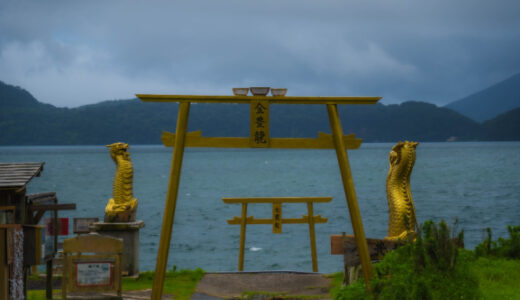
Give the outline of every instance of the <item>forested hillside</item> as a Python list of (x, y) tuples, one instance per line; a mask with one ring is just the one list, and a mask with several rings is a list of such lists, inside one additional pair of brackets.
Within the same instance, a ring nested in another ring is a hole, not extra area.
[[(163, 130), (174, 131), (178, 105), (173, 103), (144, 103), (137, 99), (110, 101), (74, 108), (59, 108), (39, 102), (26, 91), (21, 88), (0, 83), (0, 145), (76, 145), (107, 144), (116, 141), (122, 141), (132, 144), (161, 144), (160, 137)], [(339, 110), (345, 133), (354, 133), (366, 142), (395, 142), (399, 140), (433, 141), (459, 140), (463, 141), (480, 140), (493, 140), (494, 133), (502, 133), (496, 138), (502, 140), (518, 140), (518, 135), (514, 132), (510, 134), (500, 130), (501, 126), (506, 126), (518, 119), (518, 113), (511, 116), (513, 121), (487, 122), (482, 125), (449, 109), (422, 102), (407, 102), (397, 105), (340, 105)], [(201, 130), (205, 136), (249, 136), (249, 106), (242, 104), (192, 104), (189, 122), (189, 130)], [(275, 137), (316, 137), (319, 131), (330, 132), (330, 127), (325, 106), (320, 105), (271, 105), (271, 135)]]
[(483, 124), (485, 131), (485, 135), (484, 139), (488, 140), (501, 141), (509, 141), (513, 140), (520, 141), (520, 108), (517, 108), (510, 111), (500, 115), (494, 119), (484, 122)]

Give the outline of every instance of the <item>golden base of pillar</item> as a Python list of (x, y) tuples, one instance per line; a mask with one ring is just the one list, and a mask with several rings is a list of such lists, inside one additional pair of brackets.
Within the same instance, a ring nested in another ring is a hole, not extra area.
[(136, 210), (131, 210), (133, 211), (118, 212), (115, 214), (110, 214), (110, 215), (105, 213), (104, 218), (104, 222), (112, 223), (117, 222), (135, 222), (136, 220)]

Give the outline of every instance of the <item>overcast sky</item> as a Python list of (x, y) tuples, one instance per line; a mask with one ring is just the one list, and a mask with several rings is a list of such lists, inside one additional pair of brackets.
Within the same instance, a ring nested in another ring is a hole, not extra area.
[(443, 105), (483, 89), (520, 71), (520, 0), (483, 1), (479, 0), (391, 1), (266, 0), (144, 1), (38, 1), (0, 0), (0, 80), (27, 89), (40, 101), (58, 106), (74, 107), (104, 100), (133, 98), (136, 93), (198, 94), (231, 94), (231, 87), (268, 86), (289, 88), (288, 95), (349, 96), (382, 96), (385, 104), (417, 100)]

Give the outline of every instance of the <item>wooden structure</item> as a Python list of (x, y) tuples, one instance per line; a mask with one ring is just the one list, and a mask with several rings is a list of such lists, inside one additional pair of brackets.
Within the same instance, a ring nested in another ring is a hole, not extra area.
[(29, 211), (27, 207), (27, 202), (25, 198), (26, 194), (26, 186), (35, 176), (39, 176), (43, 169), (44, 162), (37, 163), (0, 163), (0, 206), (15, 206), (15, 216), (14, 223), (19, 224), (25, 224), (30, 217)]
[[(361, 261), (357, 251), (357, 247), (354, 235), (330, 235), (331, 249), (331, 255), (345, 255), (345, 266), (354, 266), (361, 265)], [(407, 241), (399, 241), (383, 239), (366, 238), (371, 261), (378, 261), (388, 252), (395, 249)]]
[[(341, 235), (330, 235), (331, 251), (331, 255), (343, 255), (344, 261), (344, 284), (349, 284), (354, 283), (358, 279), (361, 263), (361, 259), (358, 253), (354, 235), (347, 235), (344, 233)], [(385, 254), (404, 244), (407, 241), (396, 240), (380, 239), (366, 238), (371, 261), (373, 262), (381, 260)]]
[[(59, 204), (58, 199), (55, 192), (47, 192), (43, 193), (33, 194), (26, 196), (30, 213), (29, 216), (31, 224), (38, 224), (46, 213), (50, 213), (49, 222), (47, 230), (46, 243), (45, 248), (44, 259), (46, 266), (46, 299), (52, 299), (52, 294), (53, 262), (58, 250), (58, 237), (61, 231), (58, 214), (58, 211), (63, 210), (76, 210), (76, 204), (70, 203)], [(49, 238), (52, 239), (47, 243)]]
[(95, 234), (89, 234), (78, 236), (64, 240), (63, 248), (64, 254), (64, 266), (62, 282), (62, 299), (121, 299), (121, 265), (123, 249), (123, 242), (121, 239)]
[[(229, 204), (242, 204), (241, 212), (241, 217), (236, 216), (232, 219), (227, 220), (229, 225), (241, 225), (240, 237), (239, 254), (238, 270), (243, 272), (246, 224), (261, 224), (272, 225), (272, 230), (274, 234), (278, 234), (282, 233), (282, 224), (302, 224), (307, 223), (309, 227), (309, 232), (313, 272), (318, 272), (318, 266), (316, 249), (315, 230), (314, 223), (326, 223), (327, 219), (320, 216), (321, 215), (314, 216), (313, 204), (318, 203), (329, 202), (333, 199), (330, 197), (280, 197), (276, 198), (223, 198), (223, 202)], [(256, 219), (252, 216), (248, 217), (247, 212), (248, 205), (253, 203), (265, 203), (272, 204), (272, 218), (268, 219)], [(303, 218), (283, 218), (282, 207), (283, 203), (307, 203), (308, 214), (301, 217)]]
[[(287, 96), (216, 96), (194, 95), (152, 95), (136, 94), (144, 102), (170, 102), (179, 103), (176, 130), (176, 134), (163, 134), (163, 144), (174, 147), (160, 239), (152, 296), (154, 300), (161, 299), (163, 287), (177, 199), (184, 151), (185, 147), (255, 148), (288, 148), (311, 149), (335, 149), (338, 161), (352, 225), (363, 267), (365, 281), (368, 286), (373, 273), (367, 246), (347, 153), (346, 149), (357, 149), (362, 142), (351, 135), (344, 136), (336, 105), (349, 104), (367, 105), (377, 103), (382, 97), (323, 97)], [(187, 134), (187, 127), (190, 108), (191, 103), (236, 103), (250, 105), (250, 137), (203, 137), (200, 132)], [(320, 134), (317, 139), (301, 138), (271, 138), (269, 127), (269, 113), (271, 104), (292, 104), (296, 105), (311, 104), (326, 106), (329, 118), (332, 134)]]
[[(65, 209), (75, 209), (75, 204), (59, 204), (54, 192), (26, 195), (26, 187), (33, 177), (40, 176), (43, 169), (44, 162), (36, 163), (0, 163), (0, 212), (0, 238), (0, 300), (26, 296), (26, 279), (28, 267), (40, 264), (42, 255), (47, 264), (47, 298), (52, 298), (52, 259), (56, 253), (57, 239), (55, 235), (53, 251), (43, 254), (41, 245), (42, 237), (42, 226), (37, 225), (46, 211), (51, 211), (55, 229), (57, 225), (57, 211)], [(10, 279), (12, 284), (7, 284)]]
[[(22, 224), (27, 224), (30, 217), (28, 206), (26, 199), (26, 186), (35, 176), (39, 176), (43, 168), (44, 163), (0, 163), (0, 207), (3, 207), (4, 212), (9, 209), (15, 217), (10, 220), (7, 216), (2, 219), (4, 224), (0, 224), (0, 266), (0, 299), (5, 299), (21, 297), (25, 297), (26, 291), (26, 274), (27, 270), (26, 263), (23, 259), (23, 249), (21, 245), (30, 244), (29, 241), (24, 242), (24, 234)], [(32, 245), (37, 241), (33, 240)]]

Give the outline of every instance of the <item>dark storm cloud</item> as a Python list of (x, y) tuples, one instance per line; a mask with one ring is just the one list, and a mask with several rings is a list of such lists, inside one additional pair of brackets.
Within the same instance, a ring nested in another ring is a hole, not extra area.
[(132, 97), (134, 93), (147, 92), (151, 93), (228, 94), (233, 86), (267, 85), (288, 88), (291, 95), (380, 95), (388, 103), (414, 99), (444, 104), (488, 86), (520, 71), (520, 21), (517, 16), (520, 6), (516, 1), (436, 1), (428, 3), (413, 1), (208, 1), (170, 2), (142, 1), (72, 1), (38, 2), (3, 1), (0, 5), (0, 80), (25, 87), (41, 100), (60, 106), (75, 106), (107, 99)]

